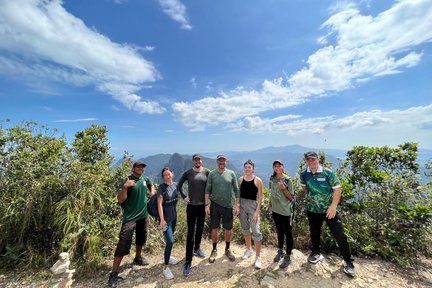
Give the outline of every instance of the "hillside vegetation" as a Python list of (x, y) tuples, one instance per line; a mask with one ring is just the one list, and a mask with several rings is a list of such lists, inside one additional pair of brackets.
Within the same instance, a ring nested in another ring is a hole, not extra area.
[[(121, 210), (116, 200), (116, 193), (121, 180), (125, 178), (131, 166), (131, 156), (125, 153), (122, 165), (112, 166), (113, 158), (109, 153), (109, 144), (106, 127), (94, 125), (76, 134), (72, 142), (67, 144), (65, 135), (57, 137), (57, 131), (33, 122), (26, 122), (6, 129), (0, 122), (0, 246), (0, 267), (13, 269), (17, 267), (46, 268), (53, 264), (61, 251), (68, 251), (77, 270), (76, 276), (93, 274), (106, 265), (106, 261), (112, 257), (121, 220)], [(378, 256), (405, 266), (414, 262), (421, 256), (431, 257), (432, 242), (432, 203), (431, 182), (420, 186), (417, 159), (418, 148), (416, 143), (405, 143), (396, 148), (356, 146), (347, 152), (346, 158), (337, 165), (327, 162), (325, 152), (320, 152), (321, 162), (335, 170), (341, 179), (343, 192), (340, 208), (353, 253), (358, 256)], [(304, 197), (294, 175), (297, 201), (296, 220), (294, 230), (295, 248), (306, 251), (309, 246), (308, 227), (304, 209)], [(266, 189), (262, 213), (262, 229), (265, 244), (270, 246), (276, 243), (275, 234), (272, 222), (266, 216), (268, 197)], [(179, 203), (179, 225), (176, 234), (177, 243), (184, 243), (186, 235), (186, 224), (183, 203)], [(162, 234), (152, 221), (148, 250), (163, 245)], [(323, 247), (327, 253), (338, 252), (336, 245), (328, 230), (324, 230)], [(239, 222), (236, 220), (234, 230), (235, 243), (243, 243)], [(304, 169), (304, 162), (299, 160), (298, 171)], [(206, 234), (210, 230), (206, 224)]]

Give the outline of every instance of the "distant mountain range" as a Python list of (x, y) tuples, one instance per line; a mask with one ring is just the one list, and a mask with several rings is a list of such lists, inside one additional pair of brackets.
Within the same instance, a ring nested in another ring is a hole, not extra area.
[[(310, 148), (298, 145), (291, 145), (282, 147), (268, 147), (252, 151), (226, 151), (207, 153), (201, 153), (204, 167), (211, 169), (216, 168), (216, 155), (221, 154), (227, 155), (228, 161), (228, 168), (235, 171), (238, 176), (243, 175), (243, 163), (250, 158), (255, 164), (255, 174), (263, 180), (265, 186), (268, 186), (269, 177), (273, 173), (272, 164), (274, 160), (281, 160), (284, 164), (285, 169), (289, 175), (296, 175), (300, 161), (303, 161), (303, 154), (307, 151), (324, 151), (326, 154), (326, 161), (333, 163), (336, 167), (339, 161), (345, 159), (347, 150), (335, 149), (324, 149)], [(178, 181), (184, 171), (189, 170), (192, 166), (192, 155), (186, 155), (176, 153), (172, 154), (159, 154), (136, 159), (148, 164), (144, 173), (158, 183), (161, 183), (161, 171), (163, 167), (168, 166), (174, 171), (174, 180)], [(420, 164), (420, 175), (424, 178), (425, 165), (432, 157), (432, 150), (423, 149), (419, 149), (418, 163)], [(122, 160), (119, 160), (115, 165), (120, 164)]]

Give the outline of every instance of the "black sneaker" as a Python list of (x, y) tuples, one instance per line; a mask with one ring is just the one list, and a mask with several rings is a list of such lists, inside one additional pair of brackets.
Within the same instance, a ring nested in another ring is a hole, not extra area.
[(109, 278), (108, 283), (108, 287), (111, 288), (117, 287), (118, 282), (124, 279), (122, 277), (118, 276), (118, 272), (111, 272)]
[(318, 262), (324, 258), (321, 254), (322, 253), (311, 253), (308, 258), (308, 262), (314, 264), (318, 263)]
[(283, 259), (282, 263), (279, 266), (279, 268), (284, 269), (288, 267), (291, 261), (290, 260), (290, 255), (288, 255), (286, 254)]
[(214, 263), (217, 256), (217, 249), (213, 249), (209, 258), (209, 262), (212, 263)]
[(278, 249), (278, 251), (276, 255), (273, 260), (274, 262), (278, 262), (283, 258), (285, 254), (282, 249)]
[(228, 250), (225, 250), (225, 256), (232, 262), (234, 262), (236, 258), (233, 254), (232, 254), (230, 249), (226, 249)]
[(352, 261), (344, 261), (344, 267), (343, 269), (344, 273), (348, 275), (349, 276), (354, 277), (355, 275), (355, 268)]
[(145, 258), (141, 257), (135, 257), (133, 261), (133, 263), (140, 266), (144, 266), (149, 265), (149, 261)]

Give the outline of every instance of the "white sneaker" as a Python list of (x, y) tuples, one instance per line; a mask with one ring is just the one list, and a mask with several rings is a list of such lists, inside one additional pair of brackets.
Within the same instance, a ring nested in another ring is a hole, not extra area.
[(253, 255), (253, 251), (248, 249), (245, 250), (247, 251), (245, 251), (243, 256), (242, 257), (243, 260), (245, 260), (249, 258)]
[(167, 267), (163, 269), (163, 274), (166, 279), (173, 279), (174, 277), (174, 276), (169, 267)]
[(179, 262), (180, 261), (175, 258), (171, 256), (169, 260), (169, 264), (174, 265), (178, 264)]
[(262, 265), (261, 267), (261, 258), (257, 256), (255, 260), (254, 267), (257, 269), (261, 269)]

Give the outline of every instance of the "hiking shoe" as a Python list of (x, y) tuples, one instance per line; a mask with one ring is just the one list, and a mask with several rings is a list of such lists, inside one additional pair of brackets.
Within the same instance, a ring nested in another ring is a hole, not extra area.
[(174, 276), (169, 267), (165, 267), (163, 270), (163, 274), (166, 279), (173, 279), (174, 277)]
[(149, 261), (146, 258), (142, 257), (135, 257), (133, 261), (133, 264), (141, 266), (149, 265)]
[(343, 269), (344, 273), (348, 275), (349, 276), (354, 277), (355, 275), (355, 268), (352, 261), (344, 261), (344, 267)]
[(284, 257), (282, 262), (279, 266), (279, 268), (284, 269), (288, 267), (291, 261), (290, 260), (290, 255), (286, 254)]
[(108, 285), (108, 287), (112, 288), (117, 287), (118, 282), (122, 280), (123, 280), (123, 278), (119, 276), (118, 277), (118, 272), (111, 272), (109, 276)]
[(205, 254), (203, 250), (199, 249), (195, 250), (193, 250), (193, 255), (201, 258), (205, 258)]
[(311, 253), (308, 258), (308, 262), (314, 264), (318, 263), (320, 261), (324, 258), (321, 253)]
[(261, 269), (262, 265), (261, 264), (261, 258), (257, 256), (255, 260), (254, 267), (257, 269)]
[(249, 258), (253, 255), (253, 251), (248, 249), (246, 249), (246, 250), (243, 256), (242, 255), (242, 260), (245, 260)]
[(229, 249), (225, 250), (225, 256), (232, 262), (234, 262), (236, 258), (235, 257), (231, 252), (231, 251), (232, 250)]
[(184, 265), (183, 271), (183, 275), (186, 277), (190, 274), (191, 268), (191, 264), (190, 262), (186, 262)]
[(213, 249), (209, 258), (209, 262), (212, 263), (214, 263), (217, 256), (217, 249)]
[(171, 256), (170, 256), (169, 260), (169, 264), (174, 265), (178, 264), (179, 262), (180, 261), (175, 258)]
[(282, 249), (278, 249), (278, 251), (276, 255), (273, 260), (275, 262), (279, 262), (284, 256), (285, 255)]

